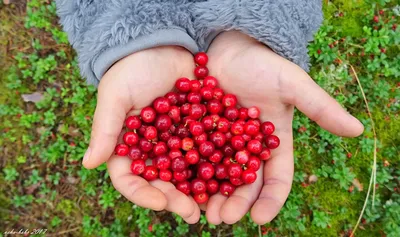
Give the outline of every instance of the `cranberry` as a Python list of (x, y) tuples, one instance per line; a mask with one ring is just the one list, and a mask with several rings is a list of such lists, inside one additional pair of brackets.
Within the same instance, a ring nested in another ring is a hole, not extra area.
[(237, 108), (235, 107), (227, 107), (224, 112), (224, 116), (231, 121), (235, 121), (238, 117), (239, 116), (239, 112)]
[(137, 159), (137, 160), (132, 161), (131, 166), (130, 168), (133, 174), (138, 175), (142, 174), (144, 172), (145, 168), (146, 164), (145, 166), (145, 161), (141, 159)]
[(165, 96), (165, 98), (167, 98), (171, 106), (176, 105), (178, 102), (178, 93), (174, 92), (168, 92)]
[(217, 100), (214, 99), (212, 100), (207, 103), (207, 111), (212, 114), (218, 114), (222, 112), (223, 108), (221, 103)]
[(194, 140), (195, 144), (199, 146), (200, 145), (206, 141), (207, 141), (207, 134), (205, 133), (200, 134), (202, 135), (196, 136), (195, 135)]
[(199, 104), (192, 104), (190, 109), (189, 112), (190, 117), (191, 117), (195, 120), (197, 120), (201, 118), (206, 111), (205, 110), (204, 108), (203, 110), (203, 105)]
[(202, 52), (198, 52), (200, 53), (195, 54), (194, 59), (195, 63), (199, 65), (204, 66), (206, 65), (208, 61), (208, 57), (206, 53)]
[(192, 122), (197, 121), (191, 117), (191, 116), (187, 116), (183, 118), (182, 122), (183, 126), (187, 127), (188, 124), (189, 126)]
[(246, 144), (245, 141), (245, 140), (242, 136), (238, 135), (232, 137), (231, 142), (232, 147), (236, 150), (240, 150), (244, 148)]
[(149, 141), (145, 139), (140, 139), (139, 142), (139, 148), (144, 152), (150, 152), (153, 148), (153, 144)]
[(221, 194), (225, 196), (229, 196), (228, 197), (235, 191), (235, 186), (233, 185), (229, 182), (223, 182), (222, 184), (221, 182), (220, 188), (220, 190), (219, 188)]
[(166, 143), (162, 141), (160, 141), (156, 143), (153, 147), (153, 151), (156, 156), (163, 155), (161, 154), (166, 154), (168, 150), (168, 147)]
[(156, 167), (149, 165), (151, 166), (146, 166), (142, 175), (144, 176), (142, 177), (148, 181), (151, 181), (157, 179), (158, 177), (158, 172), (156, 168)]
[(142, 155), (142, 151), (139, 147), (135, 146), (131, 146), (133, 147), (130, 147), (129, 152), (129, 157), (133, 160), (141, 159)]
[(260, 115), (260, 111), (258, 107), (253, 106), (249, 108), (248, 109), (248, 116), (251, 118), (255, 119), (259, 117)]
[(209, 71), (207, 67), (203, 66), (197, 66), (194, 71), (194, 76), (195, 74), (196, 78), (200, 79), (206, 77), (208, 75)]
[(231, 126), (230, 131), (231, 131), (233, 135), (242, 135), (244, 132), (244, 125), (239, 121), (234, 122)]
[(153, 103), (153, 106), (157, 113), (163, 114), (168, 112), (170, 109), (170, 103), (168, 99), (164, 97), (159, 97), (155, 99)]
[(213, 89), (208, 87), (203, 87), (200, 91), (200, 93), (202, 97), (203, 100), (208, 101), (212, 99), (213, 99)]
[(263, 141), (264, 136), (263, 133), (260, 132), (253, 136), (254, 138), (254, 140)]
[(227, 167), (234, 162), (232, 160), (230, 157), (226, 157), (224, 158), (222, 163)]
[(171, 169), (174, 171), (182, 172), (183, 171), (187, 168), (188, 164), (184, 158), (182, 157), (177, 157), (173, 159), (172, 158), (171, 165)]
[(152, 126), (148, 126), (145, 131), (144, 136), (147, 140), (152, 140), (156, 138), (157, 138), (157, 130), (156, 128)]
[(130, 116), (126, 119), (125, 124), (127, 128), (132, 130), (140, 128), (141, 124), (141, 120), (140, 120), (139, 116)]
[(242, 178), (230, 177), (229, 179), (230, 183), (234, 185), (235, 186), (241, 186), (244, 182), (240, 179)]
[(124, 156), (128, 155), (129, 151), (129, 149), (128, 145), (124, 144), (118, 144), (115, 148), (115, 154), (119, 156)]
[(245, 164), (248, 160), (250, 156), (250, 154), (248, 150), (242, 150), (238, 152), (235, 155), (235, 160), (240, 164)]
[(153, 164), (156, 168), (161, 169), (168, 169), (171, 165), (171, 159), (166, 155), (159, 155), (161, 156), (157, 156), (154, 160), (153, 158)]
[(247, 122), (246, 123), (244, 126), (244, 132), (249, 135), (252, 136), (256, 135), (260, 130), (260, 125), (258, 124), (259, 123), (253, 120), (251, 120)]
[(263, 148), (260, 154), (259, 155), (260, 159), (263, 160), (267, 160), (269, 159), (271, 154), (270, 149), (267, 148)]
[(190, 90), (190, 80), (187, 78), (181, 78), (176, 81), (175, 86), (180, 92), (189, 92)]
[(191, 138), (187, 137), (186, 136), (183, 140), (182, 138), (182, 150), (186, 151), (190, 151), (193, 147), (194, 146), (194, 142)]
[(223, 156), (222, 152), (220, 150), (216, 150), (210, 157), (209, 155), (209, 159), (208, 157), (209, 161), (210, 161), (214, 163), (218, 163), (222, 160)]
[(228, 173), (229, 177), (238, 178), (239, 178), (242, 172), (242, 170), (241, 165), (236, 163), (233, 163), (228, 166)]
[(233, 136), (231, 132), (227, 132), (226, 134), (225, 132), (226, 139), (227, 141), (231, 141), (231, 140)]
[(168, 154), (168, 156), (172, 159), (176, 159), (174, 158), (180, 157), (182, 156), (182, 152), (178, 149), (173, 149), (175, 150), (170, 150)]
[(180, 182), (176, 184), (176, 189), (187, 195), (191, 194), (190, 193), (190, 183), (187, 181), (182, 181), (184, 182)]
[(174, 171), (173, 173), (173, 177), (176, 181), (181, 182), (187, 180), (187, 172), (183, 171), (182, 172)]
[(206, 193), (202, 193), (198, 194), (194, 194), (193, 197), (193, 199), (197, 202), (195, 203), (201, 204), (206, 203), (208, 201), (209, 197), (210, 196)]
[(256, 140), (252, 140), (247, 143), (247, 147), (248, 151), (254, 154), (259, 154), (262, 150), (262, 143), (260, 141)]
[(259, 158), (254, 156), (250, 156), (249, 160), (247, 161), (246, 166), (249, 169), (251, 169), (255, 171), (258, 171), (261, 165), (261, 162)]
[(198, 80), (194, 80), (190, 81), (190, 91), (193, 92), (200, 92), (202, 85), (200, 81)]
[(182, 141), (179, 137), (175, 136), (173, 136), (168, 140), (167, 144), (170, 149), (180, 149), (182, 146)]
[(248, 118), (248, 109), (243, 107), (239, 109), (239, 119), (243, 120), (247, 120)]
[(172, 172), (168, 170), (160, 170), (159, 173), (159, 177), (162, 181), (166, 181), (167, 182), (171, 180), (172, 178)]
[(197, 174), (199, 178), (204, 180), (208, 180), (212, 178), (214, 174), (214, 168), (211, 163), (206, 162), (199, 164)]
[(206, 76), (203, 81), (204, 88), (205, 87), (214, 88), (218, 85), (218, 82), (216, 78), (212, 76)]
[(179, 124), (177, 128), (176, 127), (175, 135), (179, 136), (178, 137), (182, 139), (189, 136), (190, 132), (189, 134), (189, 131), (187, 127), (186, 128), (184, 124)]
[(215, 179), (211, 179), (207, 181), (206, 185), (207, 193), (212, 194), (210, 195), (217, 193), (219, 189), (219, 184)]
[(210, 131), (214, 129), (215, 124), (211, 116), (205, 116), (201, 121), (204, 127), (205, 132), (206, 131)]
[(191, 189), (192, 193), (197, 194), (198, 194), (206, 192), (206, 182), (203, 180), (197, 178), (197, 179), (192, 180), (191, 185)]
[(183, 104), (180, 108), (180, 114), (183, 116), (188, 116), (190, 112), (191, 108), (192, 105), (188, 103)]
[(261, 124), (261, 132), (265, 135), (269, 136), (270, 135), (275, 131), (275, 127), (273, 123), (268, 121)]
[(242, 138), (246, 141), (244, 142), (248, 142), (253, 139), (252, 138), (250, 135), (249, 135), (245, 133), (243, 135), (242, 133)]
[(249, 184), (254, 183), (257, 177), (257, 175), (255, 171), (251, 169), (249, 169), (244, 171), (243, 171), (241, 175), (241, 178), (244, 183)]
[(270, 149), (276, 149), (280, 144), (280, 140), (277, 136), (273, 135), (269, 135), (271, 136), (266, 137), (265, 142), (266, 146)]
[(220, 88), (215, 88), (213, 91), (213, 98), (219, 100), (219, 101), (222, 100), (222, 99), (224, 95), (224, 91)]
[(234, 153), (234, 147), (233, 149), (232, 145), (228, 144), (226, 144), (222, 149), (223, 154), (226, 156), (228, 156), (228, 157), (233, 155)]
[(198, 136), (202, 134), (204, 131), (204, 125), (200, 122), (195, 121), (190, 124), (189, 129), (190, 133), (194, 136)]
[(165, 142), (167, 142), (172, 135), (171, 135), (170, 131), (165, 131), (167, 132), (162, 132), (160, 135), (160, 139)]
[[(157, 129), (158, 131), (163, 132), (168, 131), (168, 130), (172, 124), (172, 122), (170, 116), (164, 114), (157, 116), (157, 117), (155, 121), (154, 125)], [(172, 106), (175, 107), (177, 106)]]
[(189, 103), (196, 104), (200, 103), (202, 98), (201, 94), (198, 92), (190, 92), (187, 96), (187, 100)]
[(210, 141), (217, 147), (222, 147), (226, 142), (226, 137), (224, 133), (217, 131), (213, 133), (210, 136)]
[(225, 118), (220, 118), (220, 119), (217, 124), (217, 130), (224, 133), (228, 132), (230, 128), (230, 125), (229, 121)]
[(136, 133), (132, 132), (128, 132), (130, 131), (127, 132), (123, 135), (123, 139), (124, 143), (130, 146), (135, 145), (139, 142), (139, 137)]
[(205, 141), (204, 143), (200, 144), (199, 148), (199, 152), (202, 156), (207, 157), (211, 156), (213, 153), (215, 149), (215, 147), (213, 143), (209, 141)]
[(218, 179), (224, 179), (228, 177), (228, 175), (227, 166), (226, 166), (222, 164), (217, 164), (215, 167), (215, 177)]
[(235, 95), (231, 94), (227, 94), (222, 98), (222, 102), (223, 106), (228, 107), (236, 107), (237, 103), (237, 97)]
[(179, 92), (178, 95), (178, 101), (177, 105), (182, 105), (186, 103), (187, 98), (187, 94), (182, 92)]
[(197, 164), (200, 158), (200, 155), (198, 151), (196, 150), (190, 150), (185, 154), (185, 158), (187, 162), (187, 163), (192, 164)]

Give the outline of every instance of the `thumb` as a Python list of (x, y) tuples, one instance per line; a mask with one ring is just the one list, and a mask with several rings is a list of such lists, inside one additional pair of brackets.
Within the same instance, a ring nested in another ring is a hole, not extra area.
[(123, 92), (124, 88), (120, 88), (119, 83), (112, 83), (104, 78), (101, 82), (98, 89), (97, 104), (94, 117), (90, 142), (89, 147), (85, 154), (83, 161), (84, 167), (90, 169), (97, 167), (108, 160), (113, 153), (123, 126), (126, 115), (132, 106), (129, 97), (124, 96)]

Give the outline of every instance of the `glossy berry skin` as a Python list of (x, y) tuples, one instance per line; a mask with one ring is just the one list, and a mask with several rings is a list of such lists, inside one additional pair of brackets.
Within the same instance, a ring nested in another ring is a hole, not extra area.
[(200, 155), (198, 151), (196, 150), (190, 150), (185, 154), (185, 158), (188, 164), (196, 164), (198, 163), (200, 159)]
[(153, 164), (157, 169), (161, 169), (165, 170), (170, 168), (171, 164), (171, 159), (166, 155), (159, 155), (161, 156), (157, 156), (154, 160), (153, 158)]
[(235, 155), (235, 160), (240, 164), (246, 164), (249, 158), (250, 158), (250, 154), (248, 150), (244, 149), (245, 150), (238, 151)]
[(244, 183), (241, 179), (241, 178), (230, 177), (229, 179), (230, 183), (234, 185), (235, 186), (240, 186), (244, 184)]
[(187, 96), (187, 101), (192, 104), (198, 104), (200, 103), (202, 98), (200, 93), (198, 92), (190, 92)]
[(264, 160), (264, 161), (269, 159), (271, 155), (270, 149), (265, 147), (264, 147), (261, 152), (258, 156), (259, 156), (260, 160)]
[(222, 151), (224, 155), (229, 157), (233, 155), (234, 154), (234, 150), (232, 146), (230, 144), (226, 144), (221, 150)]
[(131, 148), (130, 146), (129, 153), (128, 152), (129, 156), (132, 160), (134, 160), (141, 159), (142, 155), (142, 149), (140, 149), (140, 148), (136, 146), (132, 146)]
[(233, 121), (234, 121), (238, 118), (239, 114), (239, 110), (235, 107), (227, 107), (224, 112), (224, 115), (228, 120)]
[(197, 136), (194, 137), (194, 141), (197, 146), (201, 145), (203, 143), (207, 140), (208, 137), (206, 133), (202, 133), (201, 135)]
[(193, 198), (196, 202), (196, 203), (201, 204), (203, 204), (207, 202), (209, 198), (209, 195), (206, 193), (203, 193), (199, 194), (195, 194), (194, 193)]
[(213, 93), (213, 98), (218, 100), (222, 100), (222, 99), (224, 95), (224, 91), (220, 88), (214, 88)]
[(156, 111), (151, 107), (146, 107), (141, 110), (141, 114), (140, 115), (142, 120), (147, 123), (150, 123), (154, 121), (156, 117)]
[(233, 135), (242, 135), (244, 132), (244, 125), (239, 121), (235, 121), (237, 122), (234, 122), (231, 126), (230, 130)]
[(128, 145), (124, 144), (118, 144), (115, 148), (115, 154), (119, 156), (124, 156), (128, 155), (129, 151), (129, 149)]
[(197, 194), (203, 193), (206, 192), (206, 182), (204, 180), (200, 179), (197, 178), (197, 179), (192, 180), (191, 185), (191, 189), (192, 193)]
[(209, 193), (211, 195), (217, 193), (219, 189), (219, 184), (215, 179), (211, 179), (207, 181), (206, 185), (207, 193)]
[(217, 164), (215, 167), (215, 177), (218, 179), (224, 179), (228, 177), (228, 175), (227, 166), (222, 164)]
[(249, 108), (248, 109), (248, 116), (251, 118), (255, 119), (259, 117), (260, 115), (260, 111), (258, 107), (253, 106)]
[(243, 107), (239, 109), (239, 119), (242, 120), (247, 120), (248, 118), (248, 109)]
[(235, 95), (231, 94), (227, 94), (222, 98), (222, 102), (223, 106), (228, 107), (236, 107), (237, 103), (237, 97)]
[(182, 172), (174, 171), (173, 173), (173, 177), (176, 181), (181, 182), (187, 180), (188, 176), (187, 178), (187, 172), (183, 171)]
[(194, 136), (198, 136), (202, 134), (204, 131), (204, 126), (201, 122), (195, 121), (190, 124), (189, 129), (190, 133)]
[(216, 150), (212, 155), (208, 157), (209, 161), (214, 163), (218, 163), (222, 160), (223, 156), (222, 152), (220, 150)]
[(144, 172), (145, 168), (146, 164), (145, 166), (145, 161), (141, 159), (136, 160), (132, 161), (130, 168), (133, 174), (138, 175), (142, 174)]
[(157, 129), (158, 131), (163, 132), (168, 131), (168, 130), (172, 124), (172, 120), (171, 120), (170, 116), (166, 115), (167, 114), (163, 114), (158, 116), (157, 115), (154, 125)]
[(157, 138), (158, 132), (157, 134), (157, 129), (153, 126), (148, 126), (145, 131), (144, 136), (147, 140), (152, 140), (156, 138)]
[(200, 93), (202, 97), (202, 98), (204, 101), (208, 101), (213, 99), (213, 89), (208, 87), (203, 87), (200, 91)]
[(177, 190), (178, 190), (187, 195), (189, 195), (190, 194), (191, 188), (190, 189), (191, 186), (189, 182), (187, 181), (182, 181), (184, 182), (180, 182), (176, 184), (176, 186)]
[(251, 120), (247, 122), (246, 123), (244, 126), (244, 130), (245, 134), (252, 136), (253, 136), (259, 133), (260, 129), (260, 125), (255, 121), (253, 120)]
[(177, 128), (176, 127), (175, 135), (179, 136), (178, 137), (182, 139), (189, 136), (189, 131), (187, 127), (183, 124), (179, 124)]
[(153, 107), (156, 111), (157, 113), (162, 114), (167, 113), (170, 109), (170, 103), (168, 99), (164, 97), (159, 97), (155, 99), (153, 103)]
[(259, 154), (262, 150), (263, 146), (262, 148), (262, 143), (260, 141), (256, 140), (252, 140), (247, 143), (247, 149), (250, 153), (255, 154)]
[(216, 146), (214, 147), (218, 147), (218, 148), (223, 146), (226, 142), (226, 137), (224, 133), (217, 131), (213, 133), (210, 136), (210, 141)]
[(239, 164), (233, 163), (228, 166), (228, 173), (229, 177), (235, 178), (239, 178), (241, 176), (242, 170), (241, 165)]
[(267, 137), (266, 136), (265, 142), (266, 146), (270, 149), (277, 149), (275, 148), (279, 147), (280, 143), (280, 139), (276, 136), (275, 135), (271, 135)]
[(214, 129), (215, 124), (211, 116), (205, 116), (201, 121), (203, 125), (205, 131), (210, 131)]
[(139, 142), (139, 137), (136, 133), (128, 131), (129, 132), (126, 132), (123, 136), (123, 140), (125, 144), (130, 146), (135, 145)]
[(168, 147), (166, 143), (162, 141), (160, 141), (156, 143), (153, 147), (153, 151), (156, 156), (163, 155), (161, 154), (166, 154), (168, 150)]
[(201, 79), (207, 76), (209, 72), (208, 68), (204, 66), (197, 66), (194, 70), (194, 76), (195, 74), (196, 78)]
[(190, 109), (189, 112), (189, 116), (195, 120), (197, 120), (201, 118), (206, 111), (205, 110), (203, 107), (203, 105), (199, 104), (192, 104)]
[(182, 139), (182, 150), (187, 151), (191, 151), (189, 150), (193, 149), (194, 145), (194, 141), (190, 138), (188, 137), (184, 137), (186, 138)]
[(213, 99), (214, 100), (209, 101), (207, 105), (207, 111), (211, 114), (218, 114), (222, 112), (223, 108), (222, 104), (217, 100)]
[(242, 150), (245, 146), (246, 145), (245, 140), (242, 136), (238, 135), (232, 137), (231, 142), (232, 147), (236, 150)]
[(140, 119), (139, 116), (129, 116), (125, 121), (125, 125), (127, 128), (132, 130), (140, 128), (142, 124)]
[(162, 132), (159, 137), (160, 137), (161, 140), (165, 142), (167, 142), (172, 135), (170, 131), (165, 131), (167, 132)]
[(204, 52), (200, 52), (196, 54), (195, 53), (194, 59), (195, 63), (201, 66), (205, 66), (206, 65), (208, 61), (208, 57), (206, 53)]
[(148, 181), (152, 181), (158, 178), (158, 172), (156, 167), (152, 166), (146, 166), (142, 175), (144, 179)]
[(230, 164), (234, 163), (231, 158), (232, 157), (227, 157), (223, 158), (222, 164), (226, 166), (227, 167), (229, 167)]
[(257, 175), (255, 171), (251, 169), (246, 169), (248, 170), (243, 171), (241, 175), (241, 178), (244, 183), (249, 184), (254, 183), (256, 180), (257, 179)]
[(219, 190), (221, 194), (228, 197), (233, 194), (233, 193), (235, 190), (235, 186), (229, 182), (225, 182), (221, 183)]
[(270, 135), (275, 131), (275, 127), (273, 123), (268, 121), (267, 121), (261, 124), (261, 132), (265, 135), (269, 136)]
[(172, 172), (169, 170), (160, 170), (159, 172), (159, 176), (160, 180), (168, 182), (169, 181), (172, 179)]
[(173, 136), (167, 141), (167, 145), (170, 149), (174, 150), (172, 149), (180, 149), (182, 146), (182, 141), (179, 137), (175, 136)]
[(208, 87), (214, 89), (218, 84), (218, 82), (216, 78), (212, 76), (206, 76), (203, 81), (203, 85), (204, 87)]
[(189, 79), (187, 78), (180, 78), (176, 81), (175, 86), (180, 92), (189, 92), (190, 90), (190, 84), (191, 84)]
[(172, 158), (171, 165), (171, 169), (174, 171), (181, 172), (185, 170), (187, 168), (188, 164), (184, 158), (182, 157), (177, 157), (173, 159)]
[(231, 126), (230, 127), (230, 122), (225, 118), (220, 118), (218, 122), (217, 123), (217, 130), (221, 132), (225, 133), (229, 131)]
[(205, 141), (204, 143), (200, 144), (199, 148), (199, 152), (202, 156), (207, 157), (211, 156), (213, 153), (215, 149), (215, 147), (213, 143), (209, 141)]
[(254, 156), (250, 156), (250, 157), (247, 162), (246, 165), (247, 168), (250, 169), (255, 170), (253, 171), (258, 171), (261, 165), (261, 162), (259, 158)]
[(257, 134), (253, 136), (254, 140), (257, 140), (262, 142), (264, 138), (264, 137), (263, 133), (260, 132), (258, 133)]
[(167, 98), (171, 106), (176, 105), (178, 102), (178, 93), (174, 92), (169, 92), (163, 97)]
[(149, 141), (145, 139), (140, 139), (139, 142), (139, 149), (140, 147), (141, 151), (146, 152), (148, 152), (152, 150), (153, 148), (153, 144)]
[(178, 95), (178, 101), (177, 105), (182, 105), (186, 103), (187, 101), (187, 94), (183, 92), (179, 92), (177, 93)]
[(207, 180), (211, 179), (214, 175), (215, 170), (211, 163), (206, 162), (202, 163), (198, 166), (197, 177), (203, 180)]
[(200, 92), (202, 85), (200, 81), (198, 80), (191, 80), (190, 83), (190, 91), (193, 92)]

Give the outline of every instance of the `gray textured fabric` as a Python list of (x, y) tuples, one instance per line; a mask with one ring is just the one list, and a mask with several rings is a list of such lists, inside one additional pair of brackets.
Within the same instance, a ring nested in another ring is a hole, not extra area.
[(97, 85), (102, 76), (111, 65), (120, 59), (130, 54), (144, 49), (162, 45), (178, 45), (186, 48), (194, 54), (199, 48), (205, 51), (215, 36), (222, 31), (239, 30), (253, 37), (267, 45), (276, 52), (297, 64), (306, 70), (308, 69), (307, 42), (312, 39), (313, 34), (318, 28), (322, 20), (321, 1), (317, 0), (177, 0), (56, 0), (59, 17), (72, 45), (77, 50), (81, 74), (86, 77), (89, 83)]

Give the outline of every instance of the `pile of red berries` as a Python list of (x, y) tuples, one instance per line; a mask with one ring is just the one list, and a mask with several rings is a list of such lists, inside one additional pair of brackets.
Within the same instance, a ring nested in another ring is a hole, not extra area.
[(225, 93), (218, 85), (217, 78), (208, 75), (207, 63), (209, 57), (204, 53), (198, 53), (195, 57), (196, 68), (194, 72), (198, 80), (190, 80), (186, 78), (179, 78), (175, 83), (176, 90), (154, 100), (152, 106), (145, 107), (141, 111), (140, 116), (131, 116), (126, 119), (125, 125), (128, 130), (123, 136), (123, 144), (117, 144), (115, 151), (118, 156), (129, 156), (132, 160), (131, 169), (133, 174), (140, 175), (148, 181), (159, 179), (173, 183), (176, 188), (187, 195), (192, 194), (196, 202), (203, 203), (207, 201), (209, 197), (219, 191), (226, 196), (230, 196), (239, 185), (254, 183), (257, 177), (256, 171), (261, 167), (261, 162), (270, 159), (270, 150), (278, 147), (280, 143), (279, 137), (271, 134), (276, 130), (272, 122), (260, 122), (260, 110), (256, 107), (245, 108), (238, 106), (238, 101), (235, 95)]

